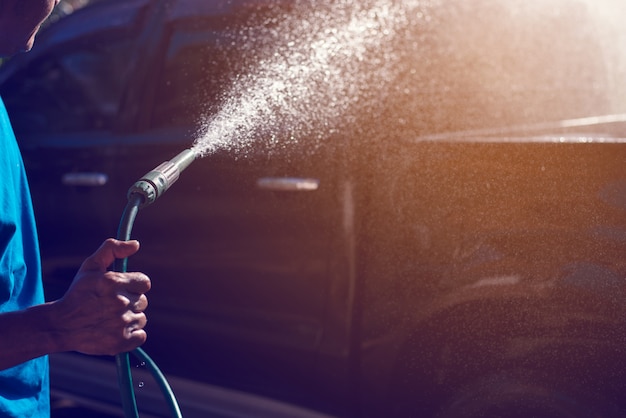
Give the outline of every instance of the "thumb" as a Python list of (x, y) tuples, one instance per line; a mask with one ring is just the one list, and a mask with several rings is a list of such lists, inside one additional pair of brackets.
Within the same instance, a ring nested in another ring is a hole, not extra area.
[(106, 271), (109, 266), (113, 263), (115, 259), (119, 259), (128, 257), (136, 253), (139, 249), (139, 242), (135, 240), (123, 241), (109, 238), (89, 257), (84, 261), (81, 268), (82, 270), (101, 271)]

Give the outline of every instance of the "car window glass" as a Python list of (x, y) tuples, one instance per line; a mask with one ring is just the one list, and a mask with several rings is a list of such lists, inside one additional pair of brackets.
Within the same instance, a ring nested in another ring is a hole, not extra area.
[(151, 125), (155, 127), (180, 126), (191, 126), (196, 124), (201, 116), (211, 112), (220, 100), (220, 93), (223, 89), (232, 65), (227, 46), (231, 42), (224, 33), (198, 28), (189, 27), (175, 30), (170, 37), (164, 64), (157, 86)]
[(129, 66), (130, 49), (131, 43), (127, 39), (114, 40), (108, 39), (95, 41), (86, 40), (72, 45), (64, 45), (39, 56), (32, 60), (23, 71), (18, 72), (4, 85), (1, 93), (12, 119), (16, 132), (67, 132), (94, 129), (110, 129), (115, 119)]

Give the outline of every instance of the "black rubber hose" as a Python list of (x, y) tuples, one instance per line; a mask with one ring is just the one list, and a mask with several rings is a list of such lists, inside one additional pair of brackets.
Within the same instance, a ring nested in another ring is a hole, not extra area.
[[(124, 414), (126, 418), (139, 418), (136, 400), (129, 357), (129, 353), (121, 353), (115, 356), (119, 386)], [(136, 348), (133, 352), (134, 355), (144, 362), (161, 390), (169, 407), (172, 417), (179, 418), (183, 418), (179, 406), (172, 390), (167, 380), (154, 361), (140, 348)], [(129, 241), (134, 222), (140, 207), (143, 205), (144, 197), (138, 193), (131, 193), (128, 197), (128, 202), (121, 218), (118, 230), (117, 239), (125, 241)], [(114, 267), (115, 271), (122, 272), (126, 272), (128, 258), (124, 258), (115, 260)]]

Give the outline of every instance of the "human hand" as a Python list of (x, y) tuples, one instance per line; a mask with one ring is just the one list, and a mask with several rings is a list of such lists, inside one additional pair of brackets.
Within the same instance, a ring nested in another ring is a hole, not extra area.
[(63, 298), (54, 303), (56, 312), (54, 320), (59, 333), (57, 342), (63, 351), (78, 351), (86, 354), (101, 355), (111, 355), (131, 350), (144, 343), (147, 337), (144, 328), (148, 319), (144, 313), (148, 303), (145, 293), (150, 289), (150, 280), (145, 274), (136, 272), (123, 273), (106, 270), (118, 258), (124, 258), (135, 254), (139, 248), (138, 241), (120, 241), (108, 238), (98, 250), (84, 261), (73, 282)]

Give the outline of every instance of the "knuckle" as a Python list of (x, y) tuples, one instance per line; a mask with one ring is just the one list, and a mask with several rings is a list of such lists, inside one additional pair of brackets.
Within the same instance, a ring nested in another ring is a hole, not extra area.
[(103, 274), (103, 276), (104, 282), (109, 284), (110, 285), (115, 285), (119, 283), (122, 279), (122, 274), (118, 272), (112, 271), (108, 271)]
[(136, 315), (138, 315), (129, 310), (125, 312), (124, 313), (121, 318), (124, 329), (128, 329), (136, 320)]
[(132, 304), (132, 302), (129, 297), (123, 294), (119, 293), (120, 294), (117, 294), (115, 298), (116, 302), (116, 306), (120, 308), (121, 309), (127, 310)]
[(115, 245), (117, 241), (113, 238), (108, 238), (104, 241), (104, 245)]
[(149, 289), (151, 285), (151, 281), (149, 277), (145, 274), (140, 272), (137, 272), (132, 275), (134, 281), (139, 285), (147, 289)]

